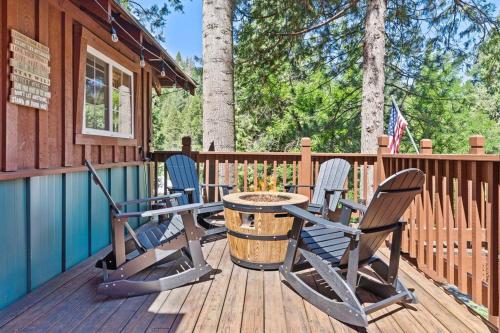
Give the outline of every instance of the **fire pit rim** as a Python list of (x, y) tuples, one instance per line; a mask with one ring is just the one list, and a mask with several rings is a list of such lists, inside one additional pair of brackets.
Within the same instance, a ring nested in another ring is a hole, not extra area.
[[(282, 212), (282, 206), (289, 205), (296, 205), (303, 204), (309, 200), (306, 196), (300, 194), (281, 192), (259, 191), (257, 192), (239, 192), (228, 194), (222, 198), (224, 207), (229, 209), (236, 210), (243, 212)], [(259, 195), (273, 195), (287, 197), (288, 200), (261, 202), (246, 200), (242, 197), (250, 195)]]

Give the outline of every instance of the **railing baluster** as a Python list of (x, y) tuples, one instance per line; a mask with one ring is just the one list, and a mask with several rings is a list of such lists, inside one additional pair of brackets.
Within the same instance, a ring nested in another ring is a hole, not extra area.
[(295, 160), (292, 163), (292, 184), (296, 185), (296, 174), (297, 174), (296, 170), (297, 164)]
[(455, 241), (454, 236), (454, 222), (451, 209), (451, 201), (450, 196), (453, 190), (452, 186), (450, 168), (450, 161), (444, 161), (444, 170), (442, 180), (442, 196), (443, 204), (442, 202), (443, 216), (443, 223), (446, 227), (446, 238), (447, 256), (446, 254), (447, 262), (447, 281), (452, 284), (456, 283), (455, 282), (454, 274), (455, 262), (454, 245)]
[(226, 157), (224, 164), (224, 183), (222, 184), (229, 185), (230, 185), (230, 176), (229, 163), (227, 158)]
[(482, 270), (481, 268), (483, 260), (482, 245), (482, 229), (479, 212), (478, 201), (481, 196), (479, 192), (481, 185), (479, 180), (478, 182), (477, 171), (477, 161), (471, 161), (469, 170), (470, 174), (468, 180), (468, 185), (469, 207), (468, 211), (470, 224), (472, 229), (472, 298), (476, 303), (481, 304), (482, 302)]
[(359, 167), (357, 159), (355, 161), (354, 159), (353, 176), (353, 201), (357, 203), (358, 201), (358, 189), (359, 183), (358, 185), (359, 180), (358, 179)]
[(205, 201), (206, 199), (209, 203), (210, 201), (210, 197), (209, 199), (210, 193), (210, 191), (208, 185), (210, 178), (210, 160), (207, 158), (205, 162), (205, 176), (204, 183), (206, 184), (205, 189), (205, 197), (206, 195)]
[(458, 287), (463, 293), (467, 293), (467, 281), (466, 258), (467, 254), (466, 225), (465, 209), (467, 200), (466, 198), (467, 194), (467, 176), (465, 162), (458, 161), (457, 166), (457, 179), (458, 183), (457, 185), (458, 189), (457, 196), (457, 218), (458, 240)]
[(285, 187), (287, 184), (287, 162), (285, 159), (283, 162), (283, 188), (284, 192), (286, 190)]
[(258, 164), (257, 160), (254, 160), (254, 168), (253, 181), (254, 191), (257, 191), (258, 189)]
[(363, 166), (363, 203), (366, 204), (367, 204), (368, 194), (368, 164), (366, 159), (364, 159)]
[[(214, 183), (215, 185), (219, 185), (220, 184), (219, 175), (219, 168), (220, 168), (219, 164), (219, 160), (217, 157), (215, 160), (214, 169), (215, 167), (214, 175), (215, 179)], [(220, 201), (219, 200), (219, 188), (217, 187), (215, 187), (213, 193), (214, 191), (214, 202)]]
[(273, 162), (273, 186), (272, 190), (275, 191), (277, 190), (277, 162), (275, 159)]
[(248, 160), (246, 159), (244, 161), (243, 174), (244, 188), (243, 186), (244, 191), (248, 191)]
[(238, 171), (239, 165), (238, 160), (237, 158), (234, 162), (234, 167), (233, 171), (234, 179), (234, 184), (236, 190), (238, 188), (239, 176), (239, 169)]
[(266, 158), (263, 162), (263, 172), (262, 189), (260, 190), (266, 191), (267, 189), (267, 180), (268, 182), (267, 175), (267, 160)]
[(443, 174), (442, 165), (439, 160), (434, 160), (433, 192), (434, 198), (433, 203), (435, 207), (434, 210), (435, 223), (436, 227), (436, 271), (439, 278), (444, 278), (444, 269), (443, 256), (444, 250), (443, 245), (444, 233), (443, 224), (442, 185), (442, 180)]

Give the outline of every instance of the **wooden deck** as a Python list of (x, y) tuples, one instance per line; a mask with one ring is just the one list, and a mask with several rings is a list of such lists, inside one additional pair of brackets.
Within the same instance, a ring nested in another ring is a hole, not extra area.
[[(112, 299), (95, 294), (96, 284), (101, 280), (100, 271), (93, 267), (97, 255), (55, 278), (0, 313), (0, 332), (24, 331), (43, 332), (92, 332), (96, 331), (111, 332), (142, 332), (151, 331), (174, 332), (311, 332), (352, 332), (356, 330), (329, 317), (301, 298), (282, 281), (278, 272), (267, 272), (248, 270), (233, 264), (230, 259), (227, 243), (225, 239), (205, 244), (204, 249), (210, 263), (216, 270), (215, 274), (203, 281), (162, 293), (124, 299)], [(489, 332), (490, 330), (480, 317), (473, 314), (405, 261), (401, 261), (401, 278), (409, 288), (414, 288), (420, 304), (404, 307), (397, 305), (373, 313), (367, 332)], [(172, 271), (173, 267), (158, 267), (139, 274), (136, 279), (154, 279)], [(328, 292), (317, 277), (311, 273), (303, 278), (327, 294)], [(362, 294), (362, 298), (368, 302), (373, 299), (374, 295)], [(387, 251), (382, 249), (379, 256), (386, 258)]]

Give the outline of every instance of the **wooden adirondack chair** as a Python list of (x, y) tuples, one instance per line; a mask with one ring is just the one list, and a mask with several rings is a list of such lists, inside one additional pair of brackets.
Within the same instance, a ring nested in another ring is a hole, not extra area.
[[(134, 296), (172, 289), (185, 284), (193, 282), (210, 273), (213, 269), (205, 260), (201, 249), (203, 240), (213, 234), (198, 225), (194, 220), (195, 211), (201, 207), (200, 203), (177, 205), (176, 200), (181, 197), (180, 193), (117, 203), (112, 198), (90, 162), (84, 161), (94, 181), (100, 188), (109, 202), (111, 213), (112, 241), (112, 251), (104, 258), (97, 262), (96, 266), (103, 269), (103, 282), (99, 284), (97, 289), (98, 293), (113, 296)], [(171, 263), (181, 266), (176, 274), (150, 281), (133, 281), (128, 279), (139, 272), (153, 265)], [(128, 218), (135, 218), (159, 216), (172, 213), (173, 219), (159, 225), (148, 226), (138, 233), (129, 225)], [(155, 202), (166, 203), (165, 208), (134, 212), (124, 212), (123, 207), (127, 206)], [(129, 239), (125, 239), (125, 228), (130, 235)]]
[[(216, 184), (200, 184), (197, 174), (195, 162), (187, 156), (178, 154), (170, 157), (166, 160), (165, 164), (168, 171), (169, 177), (172, 183), (172, 187), (168, 187), (168, 191), (183, 193), (183, 195), (178, 199), (180, 204), (196, 203), (200, 203), (201, 205), (197, 212), (198, 216), (210, 225), (210, 222), (206, 220), (206, 217), (223, 211), (224, 209), (222, 201), (211, 203), (203, 203), (202, 189), (206, 187), (222, 189), (222, 194), (224, 195), (229, 194), (230, 190), (232, 190), (234, 186), (230, 185)], [(225, 227), (223, 231), (226, 231)]]
[[(335, 211), (340, 200), (341, 194), (345, 192), (344, 186), (350, 170), (350, 165), (346, 160), (338, 158), (325, 161), (321, 164), (318, 175), (317, 180), (315, 185), (307, 184), (287, 185), (285, 187), (288, 192), (297, 192), (298, 187), (305, 187), (313, 189), (313, 196), (308, 207), (308, 211), (315, 214), (321, 214), (323, 218), (327, 218), (329, 211)], [(350, 216), (345, 215), (346, 213), (342, 211), (341, 223), (347, 224)]]
[[(295, 217), (290, 237), (284, 264), (279, 269), (284, 278), (300, 295), (332, 317), (349, 324), (367, 327), (367, 314), (397, 302), (417, 302), (414, 294), (406, 288), (398, 278), (398, 270), (402, 229), (404, 224), (400, 219), (416, 195), (421, 192), (424, 181), (424, 173), (417, 169), (407, 169), (393, 175), (380, 184), (368, 207), (342, 200), (342, 204), (350, 209), (360, 211), (364, 213), (357, 229), (329, 221), (294, 206), (283, 206), (284, 210)], [(339, 299), (330, 299), (305, 283), (298, 275), (299, 271), (312, 266), (336, 294)], [(374, 255), (378, 249), (390, 233), (392, 233), (391, 251), (389, 265)], [(363, 307), (356, 295), (357, 288), (363, 288), (383, 299), (368, 306)], [(303, 228), (305, 221), (312, 223), (313, 227)]]

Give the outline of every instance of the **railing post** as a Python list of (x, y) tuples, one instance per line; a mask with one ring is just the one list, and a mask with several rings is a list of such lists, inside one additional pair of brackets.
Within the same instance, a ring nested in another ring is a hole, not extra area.
[(377, 138), (378, 147), (377, 154), (377, 163), (376, 170), (374, 170), (374, 174), (376, 175), (376, 184), (379, 185), (384, 179), (385, 181), (386, 176), (384, 164), (383, 157), (382, 155), (390, 153), (389, 152), (389, 147), (388, 149), (389, 141), (389, 137), (386, 135), (382, 135)]
[[(306, 137), (301, 139), (301, 162), (299, 171), (298, 184), (301, 185), (311, 185), (312, 183), (311, 160), (312, 162), (311, 155), (311, 139)], [(299, 187), (298, 193), (302, 194), (310, 198), (310, 194), (311, 192), (309, 188), (305, 187)]]
[(185, 137), (182, 137), (182, 154), (189, 156), (190, 155), (192, 150), (191, 141), (191, 137), (187, 136), (183, 136)]
[(485, 146), (485, 140), (484, 136), (480, 135), (473, 135), (469, 137), (469, 144), (470, 148), (469, 150), (469, 154), (475, 154), (480, 155), (485, 153), (484, 144)]
[(432, 154), (432, 140), (428, 139), (421, 139), (420, 142), (420, 153), (424, 155), (428, 154)]

